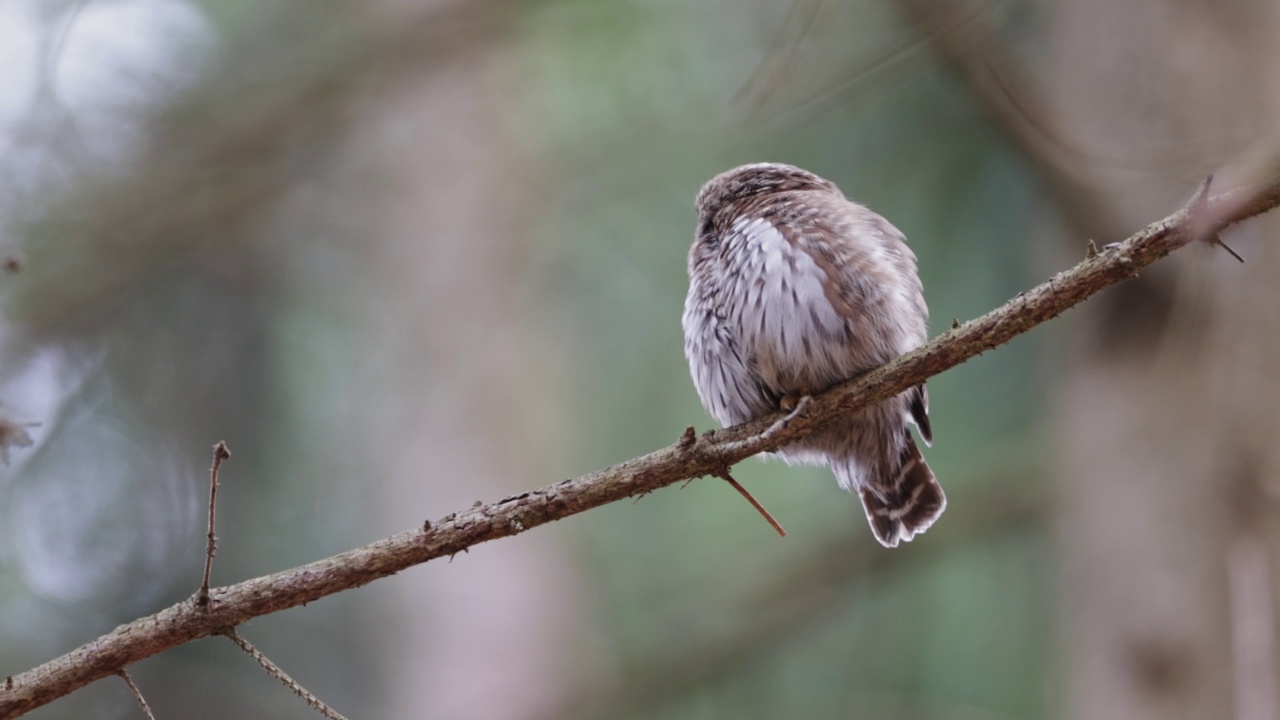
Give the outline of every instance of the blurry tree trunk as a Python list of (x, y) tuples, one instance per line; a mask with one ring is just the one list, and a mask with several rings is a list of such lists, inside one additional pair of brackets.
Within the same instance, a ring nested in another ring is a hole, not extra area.
[[(560, 363), (538, 362), (550, 352), (528, 318), (527, 258), (536, 248), (527, 215), (537, 208), (530, 152), (515, 134), (518, 116), (501, 70), (512, 67), (511, 48), (500, 40), (481, 44), (404, 81), (370, 107), (351, 155), (371, 163), (367, 224), (378, 236), (366, 239), (379, 293), (368, 300), (380, 357), (395, 358), (390, 367), (375, 370), (378, 396), (398, 408), (396, 424), (378, 441), (392, 475), (380, 493), (389, 527), (408, 527), (482, 499), (489, 501), (529, 488), (549, 450), (541, 430), (562, 407), (554, 402), (556, 381), (547, 371)], [(556, 548), (557, 534), (544, 532), (510, 543), (480, 547), (463, 561), (419, 568), (395, 580), (391, 613), (379, 626), (389, 682), (384, 717), (517, 719), (535, 716), (557, 702), (579, 615), (572, 555)]]
[[(1086, 328), (1077, 324), (1050, 419), (1060, 459), (1056, 476), (1063, 566), (1061, 585), (1069, 717), (1082, 719), (1238, 718), (1276, 720), (1275, 680), (1265, 680), (1266, 650), (1274, 646), (1277, 481), (1280, 471), (1280, 262), (1275, 220), (1265, 219), (1234, 236), (1250, 262), (1242, 267), (1217, 248), (1187, 253), (1142, 280), (1139, 292), (1110, 293), (1085, 311)], [(1140, 218), (1178, 205), (1204, 175), (1273, 133), (1280, 109), (1275, 79), (1277, 10), (1275, 2), (1188, 0), (1069, 0), (1048, 6), (1048, 88), (1059, 122), (1092, 160), (1094, 181), (1115, 202), (1116, 216), (1136, 227)], [(1240, 548), (1263, 548), (1240, 562)], [(1232, 612), (1233, 607), (1265, 608), (1261, 613)], [(1073, 251), (1083, 252), (1084, 238), (1074, 238)]]

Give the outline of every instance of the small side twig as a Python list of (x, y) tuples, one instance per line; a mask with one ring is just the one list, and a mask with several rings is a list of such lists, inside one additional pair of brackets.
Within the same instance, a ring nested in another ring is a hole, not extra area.
[(692, 426), (688, 426), (679, 439), (677, 445), (682, 450), (687, 450), (692, 447), (696, 442), (697, 437), (695, 428)]
[(224, 440), (220, 440), (213, 448), (213, 459), (210, 471), (210, 491), (208, 511), (208, 525), (206, 555), (202, 582), (197, 599), (198, 606), (207, 606), (209, 602), (210, 579), (212, 563), (217, 548), (216, 525), (216, 495), (219, 482), (218, 477), (222, 461), (230, 458), (230, 452)]
[(1246, 263), (1245, 259), (1223, 241), (1220, 236), (1216, 236), (1210, 241), (1210, 244), (1220, 246), (1241, 263)]
[[(812, 396), (804, 395), (798, 401), (795, 406), (786, 416), (782, 417), (756, 436), (745, 439), (741, 442), (745, 445), (756, 443), (767, 443), (780, 432), (784, 430), (794, 419), (802, 415), (807, 410)], [(716, 475), (725, 480), (747, 500), (769, 523), (781, 537), (786, 537), (786, 532), (773, 516), (739, 483), (732, 476), (727, 468)]]
[(1190, 230), (1194, 240), (1199, 240), (1212, 245), (1220, 246), (1241, 263), (1245, 262), (1244, 258), (1224, 242), (1218, 232), (1212, 230), (1216, 220), (1209, 211), (1209, 191), (1214, 177), (1211, 173), (1204, 179), (1187, 205)]
[(718, 476), (725, 480), (745, 498), (769, 523), (781, 537), (786, 537), (787, 533), (770, 513), (739, 483), (732, 476), (727, 470)]
[(347, 720), (344, 716), (340, 714), (307, 690), (285, 672), (251, 644), (233, 628), (227, 628), (220, 632), (251, 657), (270, 675), (278, 680), (314, 709), (330, 720)]
[(140, 690), (126, 670), (121, 669), (118, 674), (125, 682), (131, 691), (135, 699), (141, 708), (145, 716), (149, 720), (156, 720), (155, 716), (152, 711)]

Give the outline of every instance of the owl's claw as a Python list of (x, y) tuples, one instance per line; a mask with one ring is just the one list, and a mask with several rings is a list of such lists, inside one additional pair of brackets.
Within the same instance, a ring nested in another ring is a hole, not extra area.
[(782, 395), (779, 401), (779, 408), (784, 412), (792, 413), (806, 404), (810, 396), (808, 393), (787, 393)]
[(794, 417), (802, 412), (806, 408), (811, 397), (809, 394), (797, 394), (789, 393), (783, 395), (779, 401), (779, 406), (781, 410), (789, 414), (788, 419)]

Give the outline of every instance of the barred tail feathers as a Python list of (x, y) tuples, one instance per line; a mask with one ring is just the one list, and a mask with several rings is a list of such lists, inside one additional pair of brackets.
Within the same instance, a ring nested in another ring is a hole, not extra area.
[(888, 471), (876, 478), (864, 473), (857, 462), (838, 463), (833, 468), (842, 487), (850, 490), (857, 489), (873, 533), (881, 544), (887, 547), (896, 547), (902, 541), (909, 541), (929, 528), (945, 510), (946, 498), (942, 488), (917, 447), (911, 433), (907, 430), (899, 461)]

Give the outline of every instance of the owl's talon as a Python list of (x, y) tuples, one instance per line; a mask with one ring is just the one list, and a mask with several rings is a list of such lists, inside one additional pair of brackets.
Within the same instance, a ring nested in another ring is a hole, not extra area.
[(812, 397), (810, 394), (799, 395), (789, 394), (783, 397), (779, 404), (782, 411), (788, 412), (787, 421), (801, 414), (807, 407)]
[(814, 399), (812, 395), (801, 395), (795, 406), (788, 412), (786, 420), (790, 420), (795, 419), (804, 414), (804, 411), (809, 409), (809, 401)]

